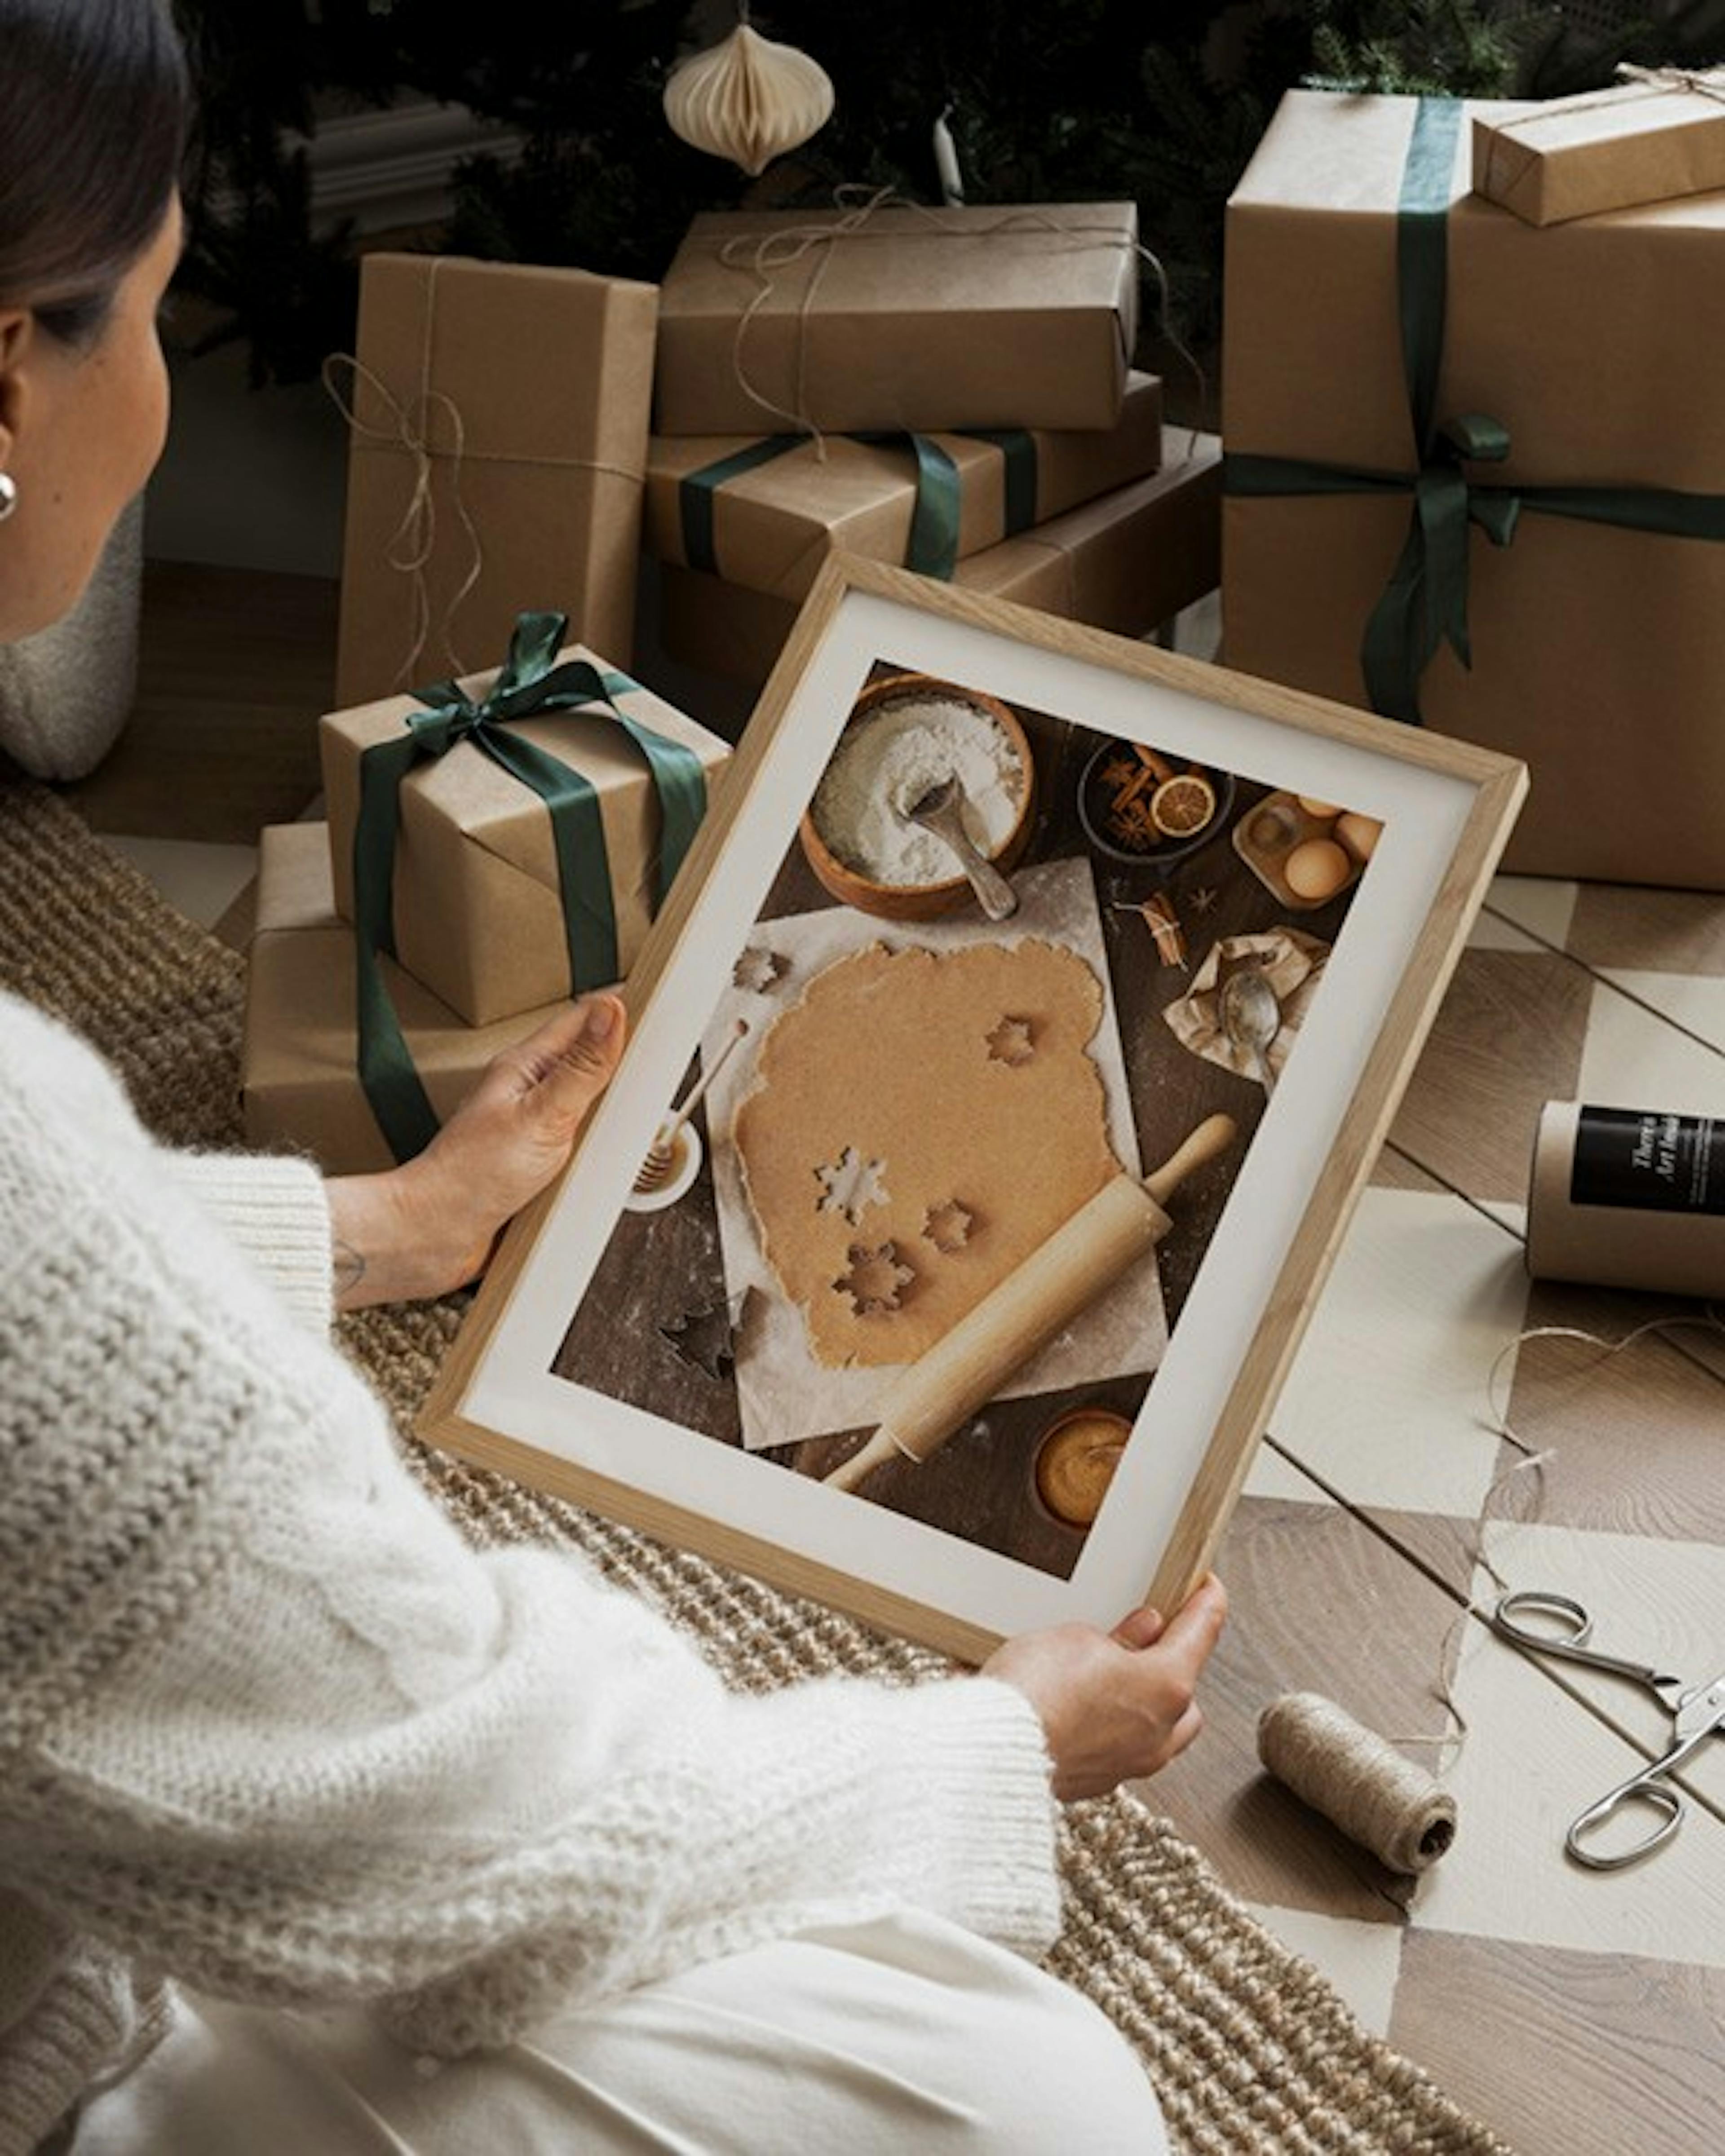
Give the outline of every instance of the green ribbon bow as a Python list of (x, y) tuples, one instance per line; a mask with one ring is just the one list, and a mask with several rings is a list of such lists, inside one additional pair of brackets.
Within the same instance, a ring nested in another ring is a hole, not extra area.
[(1235, 496), (1389, 493), (1413, 495), (1408, 534), (1386, 588), (1368, 619), (1361, 646), (1362, 673), (1371, 707), (1382, 716), (1420, 724), (1419, 683), (1440, 644), (1447, 642), (1465, 666), (1472, 665), (1467, 615), (1470, 525), (1477, 524), (1497, 547), (1510, 544), (1523, 511), (1683, 537), (1725, 541), (1725, 496), (1609, 485), (1493, 485), (1469, 475), (1468, 465), (1502, 463), (1512, 446), (1507, 429), (1494, 418), (1472, 414), (1433, 424), (1445, 330), (1448, 218), (1455, 146), (1464, 110), (1458, 100), (1421, 98), (1405, 168), (1398, 213), (1398, 282), (1404, 370), (1420, 464), (1412, 475), (1239, 453), (1224, 456), (1224, 488)]
[(467, 741), (544, 800), (551, 817), (573, 993), (612, 983), (621, 972), (606, 845), (596, 789), (580, 773), (508, 729), (515, 721), (545, 713), (602, 706), (644, 755), (662, 812), (655, 902), (662, 903), (705, 813), (706, 793), (704, 770), (696, 752), (628, 717), (614, 700), (639, 687), (627, 675), (602, 671), (585, 660), (554, 664), (568, 626), (562, 613), (526, 612), (519, 615), (503, 667), (485, 696), (470, 699), (453, 680), (412, 692), (424, 708), (408, 716), (403, 736), (372, 745), (361, 757), (361, 793), (353, 852), (359, 1075), (364, 1091), (395, 1158), (404, 1162), (429, 1143), (439, 1125), (411, 1058), (377, 961), (379, 952), (396, 956), (393, 885), (402, 781), (419, 761), (439, 758)]
[[(917, 466), (916, 493), (903, 566), (940, 581), (952, 581), (957, 564), (962, 490), (957, 465), (950, 454), (928, 435), (903, 431), (855, 433), (849, 438), (869, 446), (910, 447)], [(685, 559), (689, 567), (721, 574), (715, 533), (716, 495), (727, 482), (805, 444), (808, 435), (782, 434), (762, 438), (685, 476), (679, 488), (679, 507)], [(988, 441), (1000, 449), (1005, 460), (1006, 534), (1010, 536), (1036, 521), (1037, 458), (1034, 438), (1024, 430), (963, 430), (968, 438)]]

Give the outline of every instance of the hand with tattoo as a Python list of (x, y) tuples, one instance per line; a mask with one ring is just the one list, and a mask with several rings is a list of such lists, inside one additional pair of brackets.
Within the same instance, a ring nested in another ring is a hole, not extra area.
[(473, 1091), (422, 1155), (388, 1173), (334, 1178), (328, 1182), (337, 1308), (436, 1297), (465, 1284), (482, 1272), (504, 1225), (552, 1180), (570, 1157), (577, 1135), (615, 1070), (627, 1029), (624, 1008), (615, 995), (590, 995), (491, 1062)]

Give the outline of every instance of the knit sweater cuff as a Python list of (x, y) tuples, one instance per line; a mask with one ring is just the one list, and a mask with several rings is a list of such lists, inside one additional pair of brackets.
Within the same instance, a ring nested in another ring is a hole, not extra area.
[(115, 2076), (134, 2064), (158, 2040), (167, 2026), (167, 1999), (159, 1986), (140, 1995), (125, 1964), (95, 1951), (80, 1952), (50, 1982), (38, 2005), (20, 2026), (0, 2038), (0, 2151), (30, 2150), (56, 2126), (95, 2080)]
[(176, 1153), (167, 1162), (183, 1189), (213, 1217), (272, 1283), (301, 1322), (320, 1333), (327, 1333), (333, 1320), (331, 1222), (323, 1178), (312, 1163), (295, 1158), (236, 1153)]
[(1060, 1929), (1060, 1899), (1055, 1862), (1056, 1804), (1050, 1792), (1051, 1769), (1040, 1717), (1024, 1693), (999, 1680), (974, 1676), (917, 1686), (910, 1696), (916, 1722), (906, 1767), (931, 1822), (944, 1798), (955, 1828), (942, 1855), (947, 1874), (947, 1913), (973, 1929), (1034, 1959), (1049, 1949)]

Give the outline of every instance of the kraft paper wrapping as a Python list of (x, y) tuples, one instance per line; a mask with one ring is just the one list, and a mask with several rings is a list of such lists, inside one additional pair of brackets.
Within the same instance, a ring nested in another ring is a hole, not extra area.
[[(1504, 549), (1475, 528), (1469, 536), (1471, 671), (1442, 648), (1420, 682), (1425, 723), (1527, 761), (1534, 783), (1506, 864), (1522, 872), (1717, 888), (1725, 873), (1717, 804), (1725, 799), (1725, 545), (1526, 513)], [(1510, 459), (1488, 469), (1492, 481), (1725, 490), (1725, 414), (1714, 354), (1725, 346), (1725, 196), (1702, 197), (1539, 231), (1466, 191), (1463, 128), (1448, 226), (1448, 313), (1437, 413), (1491, 414), (1509, 429)], [(1228, 209), (1224, 395), (1229, 450), (1409, 474), (1415, 466), (1398, 317), (1396, 208), (1417, 100), (1293, 92), (1285, 100)], [(1231, 667), (1361, 706), (1360, 635), (1395, 566), (1409, 526), (1409, 495), (1226, 499), (1223, 517), (1224, 654)], [(1517, 107), (1471, 107), (1489, 119)]]
[(1497, 124), (1476, 120), (1472, 130), (1473, 187), (1532, 225), (1541, 226), (1725, 187), (1725, 72), (1714, 73), (1711, 89), (1694, 88), (1692, 78), (1633, 83), (1547, 103)]
[(1219, 1013), (1219, 990), (1225, 978), (1245, 969), (1260, 970), (1275, 995), (1281, 1015), (1281, 1027), (1267, 1048), (1266, 1059), (1274, 1077), (1279, 1077), (1296, 1041), (1301, 1024), (1327, 965), (1330, 946), (1291, 927), (1271, 931), (1220, 939), (1211, 946), (1185, 994), (1165, 1009), (1163, 1017), (1178, 1040), (1194, 1054), (1245, 1077), (1258, 1077), (1256, 1059), (1249, 1050), (1230, 1040), (1223, 1030)]
[[(443, 757), (418, 764), (402, 786), (393, 888), (397, 952), (402, 965), (470, 1025), (486, 1025), (570, 994), (568, 953), (550, 817), (542, 801), (469, 742), (461, 742)], [(597, 790), (616, 916), (619, 962), (626, 975), (651, 924), (656, 895), (660, 812), (645, 760), (603, 706), (592, 710), (519, 721), (510, 730), (580, 771)], [(398, 696), (325, 716), (320, 726), (322, 769), (331, 834), (336, 909), (345, 921), (353, 915), (352, 847), (360, 798), (360, 757), (370, 746), (399, 735), (415, 701)], [(630, 718), (696, 752), (711, 788), (730, 755), (727, 744), (643, 687), (615, 698)], [(608, 662), (584, 645), (569, 645), (557, 660), (588, 658), (605, 672)], [(470, 694), (490, 686), (495, 672), (463, 680)]]
[[(242, 1065), (244, 1127), (248, 1142), (258, 1147), (290, 1147), (310, 1151), (326, 1173), (368, 1173), (392, 1168), (395, 1161), (367, 1101), (356, 1069), (354, 931), (335, 913), (329, 829), (321, 824), (266, 828), (261, 834), (256, 927), (250, 952)], [(483, 1028), (474, 1029), (387, 957), (382, 963), (418, 1070), (440, 1119), (452, 1114), (495, 1054), (530, 1034), (565, 1005), (557, 1002)]]
[(1137, 331), (1136, 205), (1119, 203), (928, 209), (906, 206), (857, 212), (729, 212), (696, 216), (662, 285), (655, 426), (660, 434), (750, 435), (810, 424), (829, 430), (983, 427), (1111, 428), (1117, 421)]
[[(749, 438), (659, 436), (649, 444), (644, 516), (646, 547), (665, 562), (712, 571), (727, 581), (792, 601), (803, 598), (828, 555), (841, 550), (891, 563), (906, 562), (916, 493), (916, 468), (908, 446), (860, 442), (845, 434), (811, 439), (717, 487), (713, 498), (714, 562), (691, 562), (684, 539), (681, 486), (685, 478), (747, 447)], [(1132, 374), (1119, 422), (1112, 429), (1027, 430), (1034, 459), (1036, 521), (1042, 521), (1157, 470), (1163, 456), (1162, 384), (1156, 376)], [(957, 466), (960, 493), (957, 552), (962, 560), (1001, 542), (1010, 531), (1006, 459), (999, 445), (962, 434), (942, 433), (932, 437)]]
[[(1163, 429), (1163, 465), (1159, 471), (961, 562), (952, 582), (959, 586), (1126, 634), (1143, 634), (1214, 588), (1218, 578), (1221, 483), (1220, 444), (1217, 439), (1179, 429)], [(663, 568), (661, 637), (665, 650), (688, 665), (757, 686), (768, 675), (798, 614), (795, 603), (669, 563)]]
[[(577, 271), (382, 253), (363, 259), (355, 376), (336, 380), (352, 403), (336, 697), (344, 706), (400, 692), (417, 681), (460, 673), (502, 651), (522, 608), (564, 611), (581, 638), (626, 665), (630, 653), (657, 309), (655, 287)], [(417, 457), (402, 439), (403, 427), (424, 442), (429, 460)], [(423, 555), (423, 586), (407, 565)], [(416, 488), (428, 490), (415, 517)]]

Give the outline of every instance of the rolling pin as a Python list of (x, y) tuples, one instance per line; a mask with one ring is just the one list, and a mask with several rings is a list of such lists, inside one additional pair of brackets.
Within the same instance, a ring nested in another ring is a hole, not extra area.
[(1236, 1135), (1233, 1119), (1218, 1113), (1199, 1126), (1163, 1166), (1142, 1182), (1123, 1172), (1108, 1183), (890, 1386), (881, 1401), (880, 1426), (865, 1445), (824, 1479), (833, 1487), (852, 1491), (877, 1467), (897, 1457), (923, 1462), (1019, 1368), (1168, 1233), (1173, 1224), (1163, 1204), (1188, 1176), (1223, 1152)]

